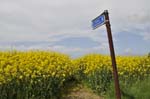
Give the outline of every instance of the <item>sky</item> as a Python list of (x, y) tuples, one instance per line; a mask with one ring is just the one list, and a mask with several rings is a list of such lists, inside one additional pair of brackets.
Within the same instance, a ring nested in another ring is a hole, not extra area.
[(109, 11), (110, 20), (112, 32), (114, 43), (115, 51), (117, 55), (140, 55), (147, 54), (150, 50), (150, 0), (0, 0), (0, 50), (21, 50), (25, 51), (30, 50), (48, 50), (55, 51), (67, 54), (73, 57), (78, 57), (86, 54), (93, 53), (109, 54), (109, 50), (107, 34), (105, 25), (100, 27), (95, 30), (92, 29), (91, 25), (91, 21), (105, 10)]

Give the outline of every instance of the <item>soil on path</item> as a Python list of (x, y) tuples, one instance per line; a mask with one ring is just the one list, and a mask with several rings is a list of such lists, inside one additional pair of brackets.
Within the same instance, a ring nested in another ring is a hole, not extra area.
[(105, 99), (101, 97), (100, 96), (94, 93), (93, 93), (91, 89), (87, 88), (84, 86), (80, 84), (81, 85), (72, 85), (74, 86), (70, 85), (72, 86), (69, 85), (70, 88), (66, 88), (68, 89), (63, 92), (66, 94), (64, 94), (62, 99)]

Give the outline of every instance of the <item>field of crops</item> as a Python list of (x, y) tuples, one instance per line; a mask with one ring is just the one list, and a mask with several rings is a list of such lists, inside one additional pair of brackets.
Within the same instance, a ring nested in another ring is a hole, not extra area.
[[(77, 59), (72, 59), (67, 55), (62, 54), (60, 53), (44, 51), (29, 51), (25, 52), (13, 51), (7, 51), (3, 52), (0, 52), (0, 99), (56, 99), (61, 97), (61, 89), (69, 82), (74, 80), (83, 82), (97, 93), (105, 94), (110, 85), (113, 81), (112, 72), (111, 61), (109, 56), (96, 54), (92, 54), (81, 57)], [(124, 85), (133, 84), (136, 82), (147, 78), (150, 77), (150, 57), (146, 56), (117, 56), (117, 63), (119, 75), (120, 82), (124, 83)]]

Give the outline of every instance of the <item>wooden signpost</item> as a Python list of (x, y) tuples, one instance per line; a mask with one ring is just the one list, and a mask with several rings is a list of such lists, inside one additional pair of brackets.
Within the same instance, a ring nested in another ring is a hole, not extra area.
[(106, 26), (108, 38), (109, 45), (111, 57), (112, 63), (113, 72), (115, 87), (116, 95), (116, 99), (121, 99), (121, 93), (119, 84), (118, 73), (116, 63), (115, 53), (114, 49), (113, 40), (112, 36), (110, 23), (109, 18), (108, 12), (106, 9), (102, 14), (93, 20), (92, 21), (92, 28), (95, 29), (105, 24)]

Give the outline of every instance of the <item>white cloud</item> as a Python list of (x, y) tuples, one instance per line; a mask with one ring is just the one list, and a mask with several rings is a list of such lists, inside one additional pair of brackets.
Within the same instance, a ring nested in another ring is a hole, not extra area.
[(125, 51), (125, 54), (131, 54), (132, 53), (132, 49), (130, 48), (126, 48), (128, 49), (125, 49), (124, 53)]
[[(138, 53), (134, 50), (131, 48), (126, 48), (124, 51), (124, 53), (120, 55), (128, 55), (126, 56), (131, 55), (143, 55), (145, 53)], [(146, 54), (147, 54), (147, 53), (146, 52)]]
[(86, 48), (72, 47), (68, 47), (59, 45), (55, 45), (55, 46), (48, 47), (50, 50), (55, 51), (56, 51), (68, 54), (75, 56), (78, 56), (90, 53), (101, 52), (105, 52), (106, 53), (107, 52), (106, 48), (107, 50), (107, 46), (105, 45), (97, 46), (90, 48)]
[(106, 44), (102, 44), (102, 45), (89, 48), (72, 47), (68, 47), (60, 45), (54, 45), (44, 44), (41, 44), (37, 45), (33, 45), (29, 46), (23, 45), (11, 45), (13, 46), (4, 45), (2, 48), (0, 45), (0, 50), (15, 50), (17, 49), (22, 51), (33, 50), (43, 50), (54, 51), (58, 52), (56, 51), (63, 53), (71, 55), (74, 57), (75, 57), (86, 54), (90, 53), (101, 52), (106, 52), (104, 53), (108, 52), (108, 46)]
[[(145, 0), (141, 1), (143, 2), (134, 0), (129, 2), (128, 1), (128, 0), (124, 1), (116, 0), (118, 1), (110, 0), (109, 1), (103, 0), (88, 1), (84, 0), (61, 0), (63, 1), (55, 0), (17, 0), (9, 1), (11, 0), (6, 0), (4, 1), (0, 1), (0, 9), (1, 17), (0, 19), (2, 23), (1, 22), (2, 30), (1, 28), (1, 33), (5, 32), (7, 34), (14, 34), (18, 40), (17, 35), (18, 34), (26, 34), (30, 35), (32, 34), (38, 36), (42, 36), (39, 34), (43, 33), (42, 34), (50, 35), (67, 33), (72, 33), (72, 30), (79, 30), (77, 31), (91, 29), (90, 26), (90, 21), (104, 10), (109, 8), (111, 16), (111, 20), (113, 23), (117, 22), (117, 23), (121, 23), (125, 22), (128, 17), (126, 16), (130, 16), (131, 21), (135, 15), (135, 12), (137, 16), (142, 13), (137, 13), (143, 9), (150, 10), (149, 9), (144, 7), (148, 1)], [(132, 3), (136, 1), (136, 6), (132, 6)], [(145, 10), (143, 12), (143, 16), (145, 16), (146, 12)], [(80, 33), (76, 33), (77, 36)], [(117, 1), (117, 5), (116, 7), (116, 3)], [(14, 38), (15, 40), (15, 37), (11, 37)], [(117, 24), (112, 24), (115, 25)]]
[[(107, 37), (106, 32), (104, 26), (99, 29), (93, 31), (91, 27), (91, 20), (94, 18), (106, 9), (108, 9), (110, 13), (110, 21), (112, 25), (113, 36), (122, 31), (127, 31), (131, 32), (131, 33), (137, 29), (139, 29), (137, 35), (141, 35), (145, 40), (150, 40), (150, 33), (148, 28), (150, 28), (150, 6), (149, 8), (150, 0), (93, 0), (89, 1), (85, 0), (32, 0), (0, 0), (0, 42), (14, 42), (19, 41), (17, 42), (32, 41), (38, 41), (36, 42), (43, 41), (49, 42), (52, 44), (55, 42), (62, 41), (67, 38), (81, 37), (85, 37), (97, 42), (98, 42), (102, 45), (107, 45)], [(69, 50), (76, 51), (83, 51), (79, 48), (67, 48), (63, 48), (68, 52)], [(32, 45), (30, 49), (35, 48), (43, 48), (43, 45), (36, 46)], [(62, 48), (54, 46), (55, 50)], [(88, 49), (93, 50), (98, 48)], [(20, 48), (24, 49), (21, 45)], [(1, 46), (4, 47), (6, 46)]]
[(129, 21), (139, 24), (143, 24), (148, 23), (150, 22), (150, 13), (146, 12), (148, 13), (143, 13), (141, 12), (140, 14), (136, 13), (137, 14), (133, 14), (129, 16), (128, 15)]
[(144, 33), (143, 34), (145, 40), (150, 40), (150, 32), (146, 32)]

